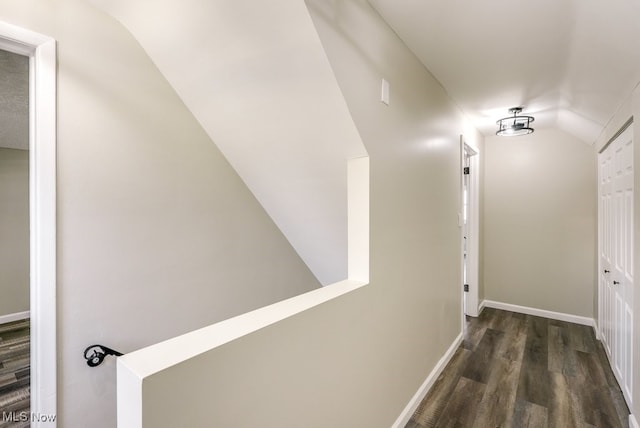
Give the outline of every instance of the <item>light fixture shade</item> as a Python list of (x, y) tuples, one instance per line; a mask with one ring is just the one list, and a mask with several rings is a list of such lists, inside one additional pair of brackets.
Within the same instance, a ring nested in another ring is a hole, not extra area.
[(531, 127), (531, 123), (535, 120), (532, 116), (517, 116), (522, 110), (521, 106), (509, 109), (509, 112), (513, 114), (512, 116), (501, 119), (496, 122), (498, 129), (495, 135), (502, 136), (517, 136), (531, 134), (535, 130)]

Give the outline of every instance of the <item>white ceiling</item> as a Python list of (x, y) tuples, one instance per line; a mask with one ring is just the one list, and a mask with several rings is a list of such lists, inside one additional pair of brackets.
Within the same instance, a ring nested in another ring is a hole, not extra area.
[(27, 57), (5, 51), (0, 49), (0, 147), (5, 148), (28, 150), (29, 114), (28, 110), (29, 62)]
[(487, 136), (495, 134), (497, 120), (508, 115), (509, 107), (524, 106), (524, 112), (536, 116), (536, 128), (557, 127), (590, 143), (594, 142), (608, 121), (640, 80), (640, 1), (624, 0), (487, 0), (483, 1), (451, 0), (368, 0), (372, 5), (439, 81), (481, 132)]

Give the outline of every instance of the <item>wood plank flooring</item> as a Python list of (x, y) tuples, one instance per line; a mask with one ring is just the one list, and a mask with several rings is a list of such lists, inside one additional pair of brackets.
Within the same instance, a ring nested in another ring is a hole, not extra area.
[(467, 318), (465, 335), (462, 343), (405, 428), (451, 427), (492, 428), (496, 427), (533, 428), (555, 428), (628, 427), (628, 410), (619, 387), (611, 370), (604, 350), (595, 337), (591, 327), (489, 308), (485, 308), (478, 318)]
[(20, 428), (29, 426), (29, 421), (21, 422), (19, 417), (13, 417), (7, 415), (21, 415), (24, 411), (28, 416), (30, 409), (30, 322), (28, 319), (0, 325), (0, 428)]

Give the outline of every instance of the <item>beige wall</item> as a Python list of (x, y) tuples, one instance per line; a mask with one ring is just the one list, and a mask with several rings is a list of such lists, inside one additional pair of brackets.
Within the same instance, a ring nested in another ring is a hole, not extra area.
[[(469, 141), (478, 145), (479, 135), (465, 126), (464, 118), (442, 88), (365, 1), (340, 1), (308, 0), (309, 9), (350, 110), (370, 157), (371, 276), (370, 285), (213, 350), (144, 381), (146, 427), (186, 425), (286, 427), (304, 425), (310, 427), (390, 427), (433, 368), (461, 331), (460, 230), (457, 223), (460, 197), (460, 134), (466, 133)], [(382, 78), (389, 80), (391, 105), (387, 107), (379, 99)], [(177, 413), (166, 406), (170, 402), (185, 412)], [(178, 389), (185, 392), (178, 397), (172, 392)]]
[(29, 151), (0, 148), (0, 294), (0, 316), (9, 315), (29, 311)]
[[(389, 387), (373, 404), (359, 403), (363, 407), (380, 405), (379, 415), (371, 415), (371, 426), (388, 426), (404, 407), (461, 330), (461, 230), (458, 226), (461, 196), (460, 135), (464, 134), (467, 142), (483, 150), (483, 137), (469, 124), (438, 82), (372, 8), (363, 0), (344, 1), (306, 0), (307, 4), (353, 118), (369, 153), (371, 165), (371, 282), (356, 305), (367, 309), (363, 314), (364, 341), (354, 343), (356, 354), (372, 347), (377, 355), (366, 367), (370, 380), (361, 380), (364, 390), (372, 379)], [(390, 106), (380, 103), (380, 89), (382, 77), (390, 83)], [(352, 425), (370, 426), (354, 419)]]
[(58, 309), (59, 427), (115, 426), (115, 365), (112, 360), (97, 368), (88, 368), (81, 354), (87, 346), (98, 342), (125, 353), (237, 314), (315, 288), (319, 284), (134, 39), (119, 23), (81, 0), (0, 0), (0, 20), (51, 36), (58, 41)]
[(485, 143), (484, 272), (485, 299), (592, 318), (594, 314), (593, 301), (595, 288), (597, 213), (595, 154), (591, 146), (559, 130), (541, 129), (530, 135), (514, 138), (496, 137), (487, 138)]

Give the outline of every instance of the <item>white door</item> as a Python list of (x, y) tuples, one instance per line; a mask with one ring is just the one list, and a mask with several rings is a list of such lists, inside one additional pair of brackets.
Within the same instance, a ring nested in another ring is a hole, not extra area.
[(462, 278), (464, 290), (463, 295), (463, 313), (474, 317), (478, 317), (478, 284), (478, 269), (479, 249), (478, 240), (479, 230), (478, 175), (479, 161), (479, 152), (464, 141), (461, 136), (462, 170), (462, 190), (460, 222), (462, 229)]
[(630, 406), (633, 374), (632, 360), (633, 338), (633, 177), (633, 142), (632, 127), (630, 126), (599, 154), (599, 215), (600, 245), (599, 317), (601, 338), (609, 357), (610, 363), (626, 398)]

